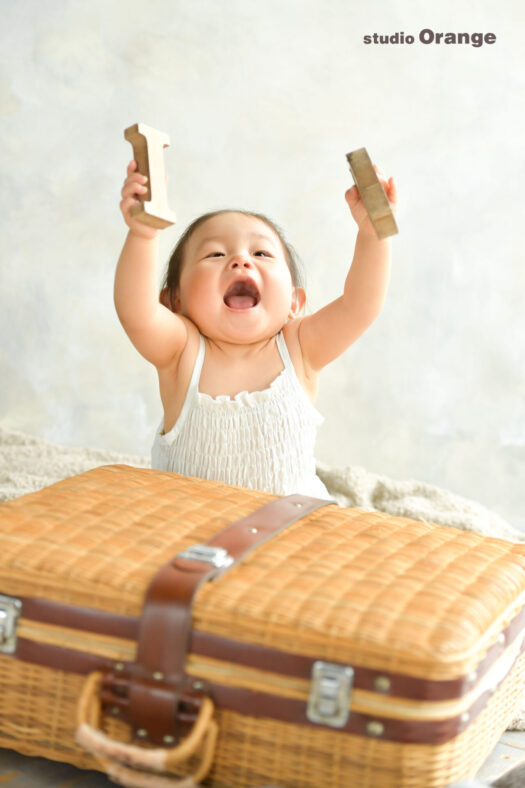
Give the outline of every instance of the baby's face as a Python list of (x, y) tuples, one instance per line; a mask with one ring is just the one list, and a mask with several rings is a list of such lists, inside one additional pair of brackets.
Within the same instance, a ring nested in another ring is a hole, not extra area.
[(266, 223), (256, 218), (233, 212), (226, 212), (210, 218), (197, 228), (187, 243), (175, 305), (177, 311), (192, 320), (203, 334), (213, 339), (234, 342), (253, 342), (275, 335), (283, 326), (294, 307), (294, 291), (291, 275), (280, 239)]

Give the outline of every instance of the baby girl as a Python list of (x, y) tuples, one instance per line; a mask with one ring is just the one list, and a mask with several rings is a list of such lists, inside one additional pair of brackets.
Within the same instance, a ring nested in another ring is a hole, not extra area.
[[(358, 229), (354, 255), (342, 295), (315, 313), (303, 316), (305, 298), (293, 252), (276, 226), (263, 215), (228, 209), (200, 216), (183, 233), (172, 254), (159, 300), (157, 288), (158, 231), (131, 216), (131, 209), (146, 192), (146, 178), (137, 172), (136, 162), (130, 162), (122, 191), (121, 210), (129, 230), (118, 264), (115, 281), (115, 305), (123, 327), (139, 352), (156, 367), (164, 413), (152, 447), (153, 468), (284, 495), (300, 493), (327, 499), (328, 492), (316, 474), (314, 452), (316, 432), (323, 419), (314, 406), (320, 370), (343, 353), (377, 317), (383, 305), (389, 279), (390, 241), (378, 239), (355, 185), (344, 194)], [(393, 209), (397, 200), (395, 182), (378, 174)]]

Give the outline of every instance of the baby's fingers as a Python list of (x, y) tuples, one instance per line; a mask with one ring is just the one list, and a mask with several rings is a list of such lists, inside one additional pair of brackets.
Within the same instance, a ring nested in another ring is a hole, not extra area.
[(394, 207), (397, 205), (398, 197), (397, 187), (393, 177), (390, 177), (384, 186), (388, 199), (392, 206)]
[(139, 201), (132, 197), (123, 198), (120, 203), (120, 209), (122, 213), (125, 217), (128, 217), (130, 213), (132, 207), (138, 203)]
[(393, 177), (387, 179), (375, 163), (373, 166), (378, 178), (382, 185), (386, 193), (390, 203), (393, 205), (395, 205), (397, 201), (397, 188), (395, 183)]
[(355, 185), (346, 191), (345, 196), (346, 201), (351, 210), (357, 204), (360, 198), (359, 193)]
[(147, 178), (137, 173), (130, 176), (125, 180), (121, 193), (123, 198), (133, 195), (140, 196), (145, 194), (148, 190), (146, 185), (147, 181)]
[(135, 182), (143, 184), (147, 182), (147, 177), (142, 174), (138, 171), (138, 165), (135, 160), (131, 160), (128, 165), (127, 170), (127, 177), (124, 183), (124, 188), (129, 183)]
[(385, 190), (386, 192), (387, 183), (388, 183), (387, 179), (382, 170), (380, 170), (378, 166), (374, 163), (373, 167), (380, 182)]

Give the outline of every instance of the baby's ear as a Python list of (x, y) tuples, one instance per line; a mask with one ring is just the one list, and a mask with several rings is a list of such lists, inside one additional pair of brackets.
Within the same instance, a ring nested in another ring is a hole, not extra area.
[(169, 288), (163, 288), (160, 293), (159, 300), (161, 304), (171, 311), (176, 312), (177, 310), (177, 299), (174, 299), (172, 293)]
[(291, 319), (298, 317), (301, 313), (304, 308), (306, 301), (306, 296), (305, 292), (303, 288), (295, 288), (294, 290), (293, 299), (288, 317)]

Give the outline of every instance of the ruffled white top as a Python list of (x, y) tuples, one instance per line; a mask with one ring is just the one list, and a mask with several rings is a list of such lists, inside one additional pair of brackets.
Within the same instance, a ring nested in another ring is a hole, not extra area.
[(190, 383), (179, 417), (171, 430), (163, 434), (163, 420), (156, 433), (152, 449), (152, 468), (284, 495), (296, 493), (329, 499), (328, 491), (315, 472), (314, 447), (318, 428), (324, 419), (311, 402), (298, 379), (282, 332), (275, 336), (284, 368), (267, 389), (253, 392), (242, 391), (232, 398), (225, 394), (214, 398), (198, 390), (205, 353), (205, 344), (202, 336)]

